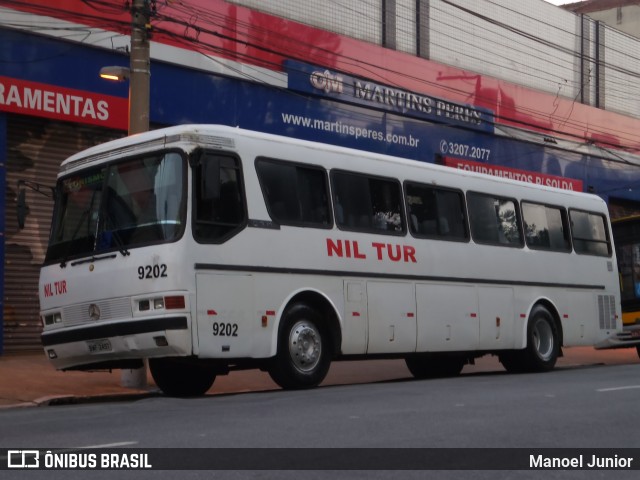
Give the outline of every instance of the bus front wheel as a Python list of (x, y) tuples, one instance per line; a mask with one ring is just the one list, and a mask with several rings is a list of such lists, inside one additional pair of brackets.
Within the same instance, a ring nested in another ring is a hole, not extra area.
[(211, 388), (216, 377), (215, 371), (211, 368), (205, 365), (179, 358), (151, 358), (149, 361), (149, 368), (156, 385), (161, 389), (163, 393), (169, 396), (180, 397), (190, 397), (203, 395)]
[(283, 389), (298, 389), (311, 388), (320, 384), (327, 374), (330, 365), (332, 354), (332, 347), (330, 337), (318, 312), (304, 304), (296, 304), (285, 313), (279, 331), (277, 353), (273, 359), (268, 371), (272, 379)]
[(508, 372), (516, 373), (537, 372), (544, 372), (553, 370), (560, 352), (560, 337), (557, 326), (552, 315), (545, 307), (538, 305), (532, 310), (527, 328), (527, 344), (526, 349), (502, 352), (499, 356), (500, 361)]

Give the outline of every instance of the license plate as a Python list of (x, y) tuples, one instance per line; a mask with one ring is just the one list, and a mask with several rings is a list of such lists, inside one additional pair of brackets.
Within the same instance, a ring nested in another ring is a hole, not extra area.
[(95, 354), (104, 352), (108, 352), (112, 351), (112, 345), (108, 339), (100, 339), (98, 340), (86, 341), (88, 347), (89, 353)]

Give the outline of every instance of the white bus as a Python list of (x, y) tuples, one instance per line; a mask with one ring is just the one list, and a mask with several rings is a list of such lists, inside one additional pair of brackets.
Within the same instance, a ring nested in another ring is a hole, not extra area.
[(205, 394), (217, 376), (241, 368), (264, 368), (282, 388), (310, 388), (322, 382), (333, 359), (404, 358), (412, 375), (422, 378), (459, 374), (465, 364), (484, 354), (496, 354), (508, 371), (523, 372), (552, 370), (563, 346), (592, 345), (601, 348), (615, 346), (621, 329), (618, 273), (605, 201), (594, 195), (564, 191), (418, 162), (222, 126), (188, 125), (159, 130), (110, 142), (72, 156), (62, 164), (57, 183), (54, 216), (39, 288), (45, 353), (57, 369), (86, 370), (137, 367), (146, 359), (155, 382), (168, 395), (187, 396)]

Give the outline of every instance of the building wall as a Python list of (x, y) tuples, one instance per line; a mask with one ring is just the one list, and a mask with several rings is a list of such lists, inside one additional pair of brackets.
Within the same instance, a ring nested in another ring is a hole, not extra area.
[(603, 87), (605, 98), (604, 104), (607, 110), (618, 112), (640, 118), (640, 48), (639, 39), (616, 30), (608, 25), (603, 28), (606, 47), (606, 52)]
[(253, 9), (313, 26), (339, 34), (376, 44), (382, 44), (382, 9), (380, 0), (360, 0), (356, 2), (345, 0), (339, 0), (328, 2), (319, 2), (311, 0), (280, 0), (276, 1), (268, 0), (230, 0), (230, 2)]
[[(633, 34), (640, 33), (640, 6), (621, 6), (623, 23), (615, 23), (617, 7), (601, 12), (590, 12), (585, 16), (559, 8), (542, 0), (502, 0), (467, 2), (443, 0), (368, 0), (356, 3), (347, 1), (321, 2), (310, 0), (231, 0), (236, 4), (245, 6), (368, 42), (383, 45), (385, 9), (392, 9), (395, 15), (394, 49), (414, 55), (420, 55), (441, 63), (482, 74), (626, 115), (637, 116), (638, 84), (635, 80), (640, 63), (627, 61), (640, 51), (640, 40), (618, 32), (627, 29)], [(596, 20), (603, 20), (608, 26), (597, 32)], [(417, 11), (427, 12), (422, 18), (427, 20), (421, 26)], [(418, 44), (428, 38), (427, 48)], [(596, 60), (600, 58), (600, 67), (596, 68)]]
[(606, 109), (634, 116), (640, 115), (638, 96), (640, 92), (640, 85), (638, 81), (640, 55), (638, 52), (640, 32), (640, 6), (637, 1), (621, 0), (591, 0), (569, 4), (563, 7), (569, 11), (587, 17), (591, 23), (600, 23), (601, 36), (605, 45), (601, 80), (603, 104)]
[[(596, 1), (592, 2), (581, 2), (565, 7), (572, 12), (585, 14), (595, 21), (600, 21), (619, 31), (636, 37), (640, 37), (640, 6), (634, 1), (619, 1), (615, 2), (605, 1)], [(589, 4), (582, 7), (581, 4)]]
[(457, 66), (464, 69), (485, 74), (547, 92), (573, 98), (581, 88), (579, 73), (579, 58), (576, 54), (579, 25), (577, 17), (542, 1), (520, 0), (498, 0), (490, 2), (432, 2), (430, 31), (432, 60)]

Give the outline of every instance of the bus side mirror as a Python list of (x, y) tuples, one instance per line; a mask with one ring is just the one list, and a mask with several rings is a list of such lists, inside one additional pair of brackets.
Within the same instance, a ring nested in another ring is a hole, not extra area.
[(26, 204), (26, 192), (24, 188), (20, 188), (18, 192), (17, 201), (17, 217), (19, 229), (24, 229), (26, 217), (28, 213), (28, 207)]
[(55, 191), (55, 187), (48, 186), (27, 180), (18, 180), (17, 185), (18, 193), (16, 201), (17, 201), (17, 217), (19, 229), (24, 229), (26, 217), (29, 212), (29, 209), (26, 203), (26, 187), (27, 187), (51, 199), (54, 197)]

